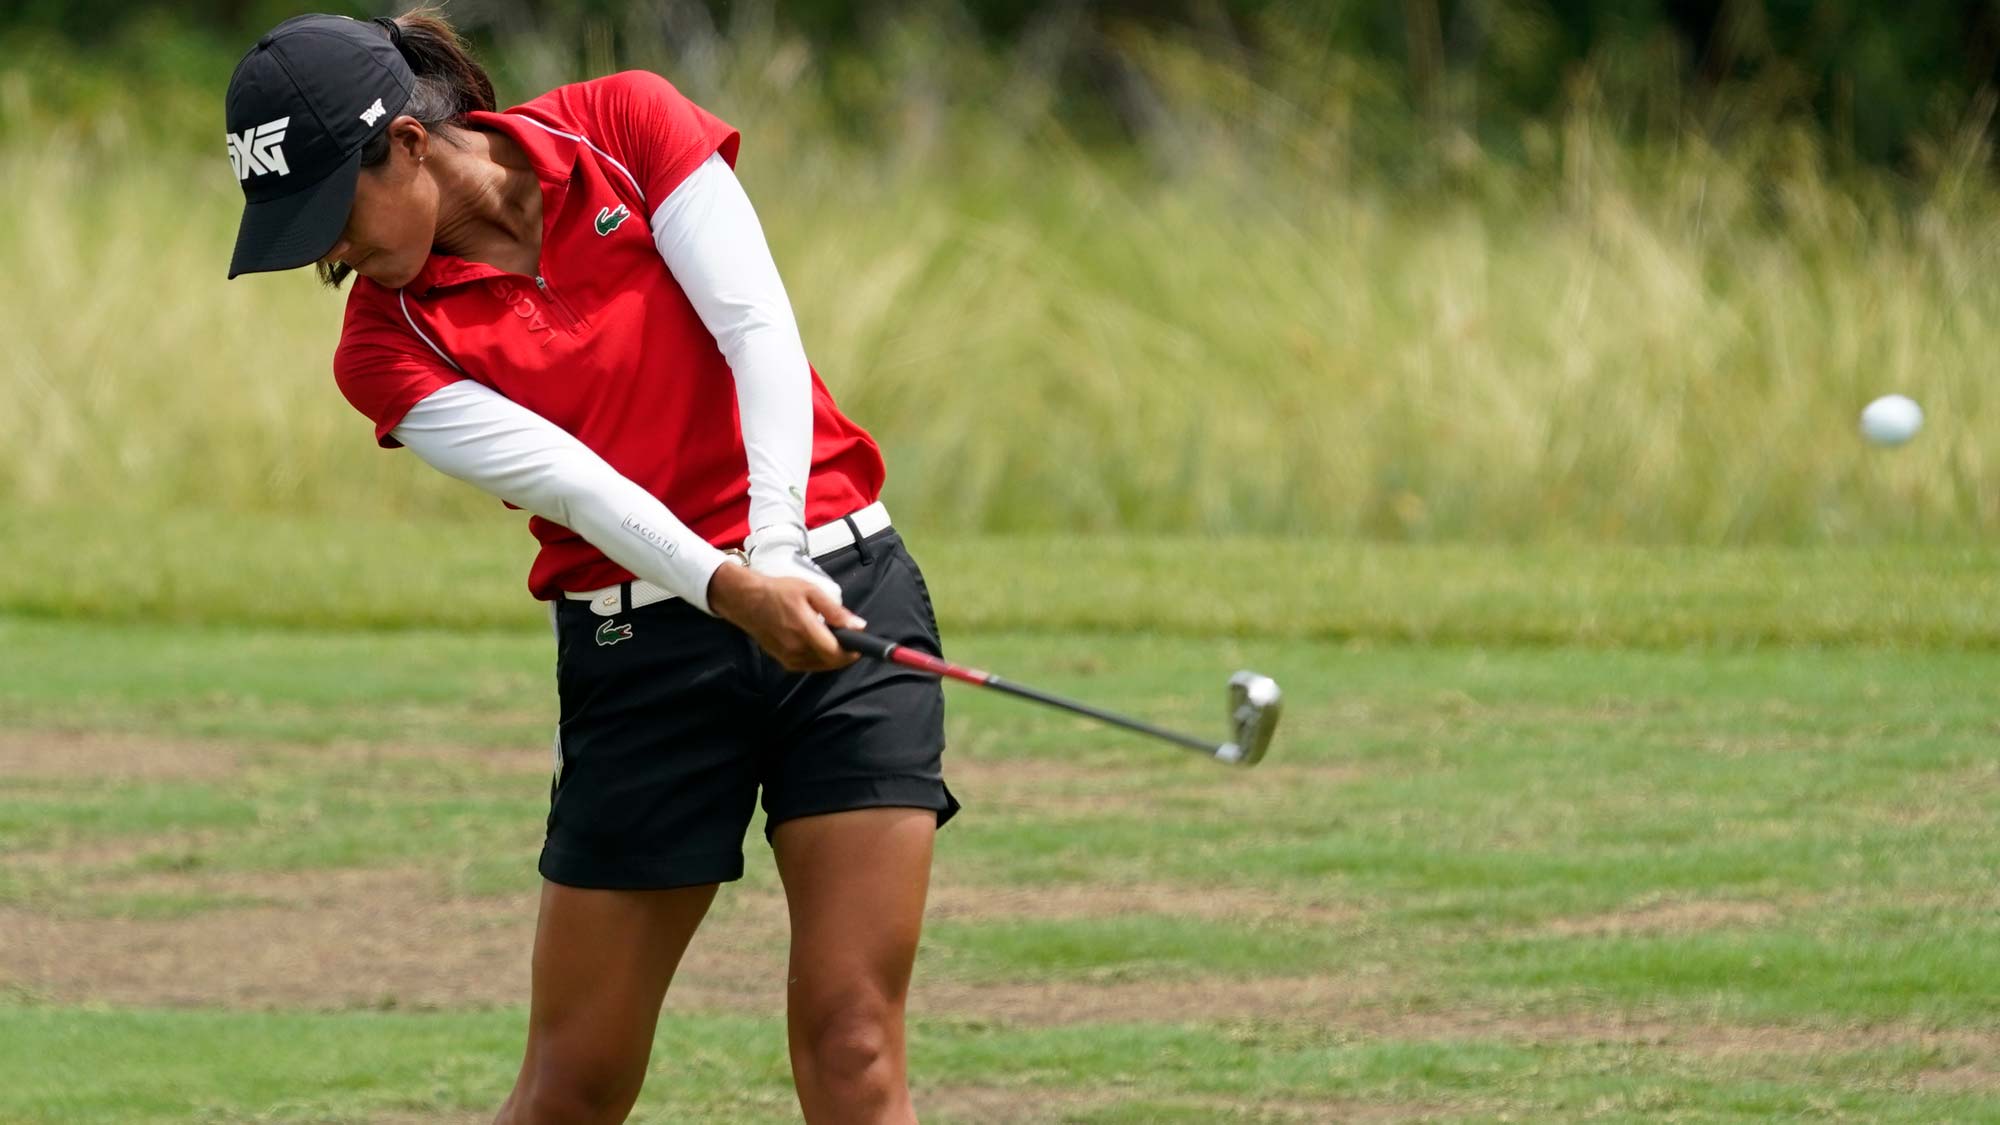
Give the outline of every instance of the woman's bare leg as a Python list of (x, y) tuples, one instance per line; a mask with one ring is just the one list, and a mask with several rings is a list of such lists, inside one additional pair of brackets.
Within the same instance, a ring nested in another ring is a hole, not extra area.
[(544, 882), (534, 953), (531, 1013), (524, 1061), (514, 1089), (496, 1117), (496, 1125), (612, 1125), (624, 1121), (641, 1089), (661, 1003), (683, 952), (716, 894), (716, 884), (659, 891), (621, 891), (582, 889)]
[(900, 1125), (917, 1121), (907, 1088), (904, 1024), (905, 1002), (922, 923), (937, 815), (925, 809), (877, 808), (798, 818), (778, 825), (773, 840), (780, 874), (787, 893), (792, 929), (788, 999), (788, 1035), (794, 1076), (803, 1113), (810, 1125)]

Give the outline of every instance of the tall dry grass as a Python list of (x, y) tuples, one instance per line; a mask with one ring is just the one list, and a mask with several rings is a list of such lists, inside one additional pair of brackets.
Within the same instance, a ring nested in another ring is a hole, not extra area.
[[(1690, 130), (1672, 143), (1627, 144), (1585, 87), (1566, 120), (1525, 126), (1503, 158), (1448, 128), (1415, 132), (1393, 170), (1362, 143), (1368, 75), (1344, 59), (1303, 57), (1262, 73), (1165, 40), (1126, 43), (1124, 59), (1150, 92), (1144, 143), (1115, 149), (1086, 143), (1060, 123), (1028, 66), (911, 44), (866, 85), (878, 111), (859, 126), (808, 92), (817, 59), (775, 36), (752, 36), (712, 52), (688, 84), (747, 133), (741, 170), (768, 228), (813, 356), (843, 404), (886, 445), (898, 518), (933, 529), (1201, 531), (1386, 537), (1706, 542), (1973, 539), (2000, 529), (2000, 395), (1989, 389), (2000, 344), (2000, 205), (1979, 128), (1944, 138), (1922, 178), (1838, 171), (1809, 133), (1773, 128), (1714, 148)], [(239, 199), (220, 153), (103, 141), (116, 107), (77, 130), (36, 112), (31, 83), (0, 77), (0, 199), (0, 503), (137, 510), (166, 506), (459, 518), (493, 505), (403, 456), (382, 454), (332, 387), (328, 368), (341, 302), (302, 275), (222, 281)], [(1892, 390), (1916, 396), (1932, 421), (1912, 446), (1886, 453), (1861, 444), (1853, 420), (1866, 399)]]

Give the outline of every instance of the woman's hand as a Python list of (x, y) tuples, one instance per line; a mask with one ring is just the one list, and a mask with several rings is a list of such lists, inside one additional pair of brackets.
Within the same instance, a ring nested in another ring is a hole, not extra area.
[(859, 657), (840, 648), (828, 625), (862, 630), (866, 623), (817, 586), (804, 579), (761, 575), (741, 565), (727, 564), (717, 568), (710, 580), (708, 595), (710, 608), (716, 615), (740, 627), (789, 672), (832, 671), (854, 663)]

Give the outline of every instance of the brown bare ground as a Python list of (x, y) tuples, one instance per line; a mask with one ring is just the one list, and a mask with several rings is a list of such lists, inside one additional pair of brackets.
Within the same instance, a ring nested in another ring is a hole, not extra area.
[(909, 1008), (917, 1015), (990, 1020), (1017, 1026), (1050, 1026), (1102, 1022), (1209, 1023), (1220, 1021), (1251, 1021), (1323, 1028), (1344, 1027), (1376, 1018), (1375, 1005), (1392, 989), (1388, 982), (1356, 977), (1313, 976), (1234, 979), (1224, 978), (1107, 982), (1063, 982), (976, 984), (924, 977), (921, 964)]
[(95, 840), (56, 849), (10, 853), (6, 863), (19, 869), (39, 872), (68, 871), (72, 872), (126, 865), (150, 856), (196, 854), (212, 844), (216, 837), (214, 833), (189, 832), (185, 833), (157, 833), (140, 837), (119, 837)]
[[(526, 994), (526, 958), (533, 925), (532, 904), (499, 900), (451, 900), (440, 897), (432, 880), (402, 872), (346, 871), (262, 880), (258, 890), (276, 890), (274, 905), (212, 910), (177, 919), (115, 919), (63, 917), (22, 909), (0, 910), (0, 930), (11, 937), (0, 949), (0, 984), (58, 1001), (266, 1008), (371, 1006), (456, 1007), (517, 1001)], [(182, 884), (216, 892), (250, 886), (250, 880), (182, 879)], [(174, 880), (155, 876), (146, 882), (157, 888)]]
[[(478, 766), (498, 774), (546, 775), (552, 764), (546, 745), (499, 749), (448, 745), (409, 745), (348, 741), (316, 746), (276, 743), (174, 739), (135, 735), (33, 731), (0, 731), (0, 777), (41, 781), (118, 780), (212, 780), (229, 776), (253, 762), (318, 762), (439, 761)], [(1023, 804), (1040, 808), (1047, 802), (1117, 802), (1154, 796), (1153, 790), (1135, 788), (1129, 774), (1120, 769), (1046, 759), (1001, 761), (972, 759), (961, 755), (948, 758), (948, 772), (954, 784), (981, 791), (982, 799), (1000, 806)], [(1358, 775), (1348, 767), (1280, 765), (1239, 779), (1241, 792), (1251, 795), (1267, 792), (1278, 794), (1289, 788), (1279, 773), (1345, 777)]]
[(1651, 902), (1618, 911), (1582, 917), (1554, 920), (1543, 927), (1543, 932), (1560, 936), (1605, 936), (1640, 933), (1684, 933), (1732, 926), (1764, 924), (1777, 919), (1781, 912), (1775, 904), (1764, 902), (1696, 899)]
[(444, 761), (479, 766), (499, 774), (547, 774), (552, 762), (546, 747), (498, 749), (445, 745), (401, 745), (348, 741), (319, 746), (157, 738), (139, 735), (37, 731), (0, 731), (0, 777), (38, 781), (138, 781), (213, 780), (231, 776), (253, 761), (372, 762), (394, 760)]
[(1944, 1093), (2000, 1092), (2000, 1065), (1989, 1062), (1983, 1065), (1972, 1064), (1923, 1072), (1917, 1078), (1915, 1085), (1919, 1090)]
[(1362, 916), (1360, 907), (1328, 901), (1305, 901), (1259, 889), (1169, 884), (1028, 887), (943, 884), (932, 887), (927, 915), (930, 919), (977, 920), (1011, 917), (1054, 919), (1118, 917), (1139, 914), (1158, 914), (1218, 920), (1263, 921), (1279, 920), (1321, 925), (1350, 922)]
[[(523, 1003), (535, 910), (533, 893), (455, 898), (442, 872), (416, 870), (349, 870), (292, 875), (171, 873), (93, 885), (93, 891), (205, 894), (258, 901), (171, 919), (104, 919), (0, 907), (0, 987), (58, 1001), (247, 1008), (472, 1007)], [(1838, 1052), (1910, 1045), (1959, 1050), (1975, 1059), (2000, 1058), (2000, 1032), (1932, 1032), (1912, 1027), (1801, 1028), (1712, 1026), (1584, 1013), (1549, 1015), (1463, 1010), (1411, 1011), (1398, 1003), (1414, 983), (1358, 973), (1289, 978), (987, 984), (928, 978), (920, 964), (912, 1008), (919, 1013), (1040, 1026), (1096, 1021), (1252, 1020), (1403, 1039), (1493, 1038), (1520, 1041), (1632, 1043), (1707, 1055)], [(163, 779), (220, 777), (250, 761), (292, 756), (453, 759), (507, 772), (541, 773), (548, 763), (540, 752), (369, 746), (222, 748), (210, 744), (96, 735), (0, 734), (0, 775), (33, 778)], [(1360, 917), (1362, 906), (1336, 901), (1300, 902), (1258, 890), (1157, 885), (1022, 889), (941, 884), (933, 891), (932, 918), (1091, 917), (1137, 913), (1341, 924)], [(688, 954), (668, 1006), (685, 1010), (782, 1011), (786, 931), (783, 900), (769, 889), (729, 888)], [(954, 763), (954, 780), (992, 804), (1035, 804), (1060, 794), (1113, 804), (1140, 800), (1114, 771), (1044, 761), (1025, 763)], [(1774, 905), (1696, 900), (1659, 903), (1552, 924), (1554, 932), (1584, 935), (1759, 923), (1775, 915)], [(203, 841), (156, 834), (7, 860), (50, 869), (107, 864)], [(1919, 1083), (1941, 1089), (1993, 1089), (1997, 1072), (1989, 1065), (1962, 1064), (1929, 1072)], [(968, 1088), (940, 1095), (961, 1101), (972, 1120), (987, 1098), (1016, 1099), (1021, 1091)], [(1356, 1105), (1354, 1120), (1376, 1110)]]
[[(457, 1008), (519, 1004), (527, 996), (527, 960), (533, 933), (533, 895), (452, 898), (438, 873), (404, 870), (327, 872), (293, 876), (196, 874), (149, 876), (132, 886), (255, 896), (271, 904), (219, 909), (169, 921), (58, 917), (20, 909), (0, 910), (0, 985), (56, 1002), (254, 1008)], [(1833, 1053), (1901, 1045), (1960, 1050), (1979, 1058), (2000, 1057), (2000, 1033), (1934, 1032), (1908, 1027), (1801, 1028), (1720, 1026), (1586, 1013), (1547, 1015), (1469, 1010), (1412, 1011), (1398, 1003), (1410, 982), (1363, 974), (1277, 978), (978, 984), (927, 976), (920, 963), (912, 1013), (1037, 1027), (1109, 1021), (1160, 1022), (1256, 1021), (1399, 1039), (1617, 1043), (1664, 1047), (1704, 1056)], [(766, 891), (726, 892), (693, 944), (669, 1001), (670, 1009), (782, 1012), (786, 931), (782, 898)], [(1939, 1071), (1925, 1080), (1945, 1088), (1991, 1088), (1994, 1071), (1969, 1065)], [(942, 897), (961, 897), (979, 917), (993, 917), (994, 905), (969, 888)], [(1163, 902), (1145, 888), (1125, 888), (1110, 897), (1154, 905)], [(1029, 915), (1029, 899), (1001, 899)]]
[[(175, 919), (114, 919), (62, 916), (24, 909), (0, 909), (0, 929), (13, 939), (0, 946), (0, 984), (55, 1001), (265, 1008), (470, 1007), (522, 1003), (536, 906), (532, 894), (458, 899), (445, 892), (442, 878), (432, 872), (351, 870), (300, 874), (166, 874), (102, 885), (113, 892), (175, 892), (260, 899), (268, 905), (225, 907)], [(922, 1012), (1040, 1024), (1104, 1020), (1251, 1018), (1314, 1022), (1381, 988), (1329, 978), (975, 986), (948, 980), (924, 981), (912, 1006)], [(726, 889), (686, 957), (670, 1003), (688, 1009), (782, 1011), (787, 932), (783, 899), (775, 893)], [(995, 917), (1003, 905), (1033, 917), (1031, 899), (1009, 895), (957, 916)], [(1106, 910), (1143, 902), (1157, 909), (1172, 899), (1140, 889), (1110, 895)], [(1075, 910), (1093, 909), (1080, 893), (1065, 891), (1055, 898)], [(943, 896), (971, 904), (981, 897), (967, 889)]]
[[(1156, 808), (1163, 791), (1157, 786), (1138, 786), (1124, 771), (1071, 762), (978, 760), (947, 758), (946, 777), (972, 811), (1029, 812), (1041, 815), (1124, 812)], [(1273, 763), (1250, 772), (1229, 776), (1228, 808), (1241, 815), (1254, 816), (1258, 809), (1290, 805), (1296, 801), (1299, 785), (1338, 785), (1367, 776), (1366, 771), (1347, 765)], [(1205, 793), (1215, 767), (1191, 760), (1179, 795)]]
[[(948, 1086), (917, 1090), (915, 1100), (927, 1120), (975, 1122), (985, 1125), (1019, 1125), (1074, 1120), (1085, 1114), (1123, 1106), (1132, 1100), (1132, 1093), (1115, 1089), (1047, 1089), (1030, 1086)], [(1466, 1106), (1450, 1110), (1436, 1106), (1335, 1101), (1311, 1102), (1262, 1099), (1248, 1100), (1182, 1095), (1149, 1097), (1147, 1102), (1210, 1113), (1216, 1121), (1355, 1123), (1430, 1121), (1447, 1112), (1465, 1112)]]
[(240, 766), (239, 750), (224, 744), (163, 740), (134, 736), (102, 734), (0, 732), (0, 777), (39, 781), (210, 779), (228, 776)]
[(1409, 1011), (1387, 1005), (1357, 1009), (1351, 1021), (1341, 1021), (1342, 1030), (1397, 1039), (1494, 1039), (1533, 1044), (1578, 1043), (1659, 1047), (1701, 1057), (1726, 1058), (1772, 1055), (1826, 1055), (1892, 1048), (1914, 1048), (1968, 1053), (1980, 1057), (2000, 1057), (2000, 1031), (1956, 1029), (1942, 1030), (1907, 1024), (1826, 1026), (1744, 1025), (1681, 1021), (1653, 1016), (1585, 1012), (1539, 1013), (1489, 1011), (1459, 1007), (1448, 1011)]

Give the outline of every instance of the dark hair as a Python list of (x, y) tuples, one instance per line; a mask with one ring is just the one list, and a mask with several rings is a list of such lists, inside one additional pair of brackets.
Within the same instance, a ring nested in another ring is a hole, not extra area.
[[(469, 112), (496, 110), (495, 92), (490, 79), (455, 29), (446, 21), (440, 9), (427, 7), (375, 21), (390, 38), (416, 77), (414, 88), (400, 115), (410, 115), (447, 143), (457, 143), (452, 134)], [(363, 168), (379, 166), (388, 160), (392, 143), (386, 128), (363, 146), (361, 164)], [(319, 279), (330, 287), (339, 288), (352, 271), (345, 263), (318, 263)]]

